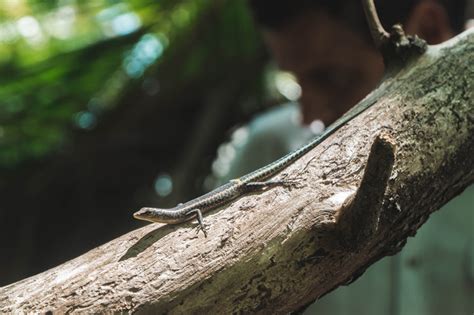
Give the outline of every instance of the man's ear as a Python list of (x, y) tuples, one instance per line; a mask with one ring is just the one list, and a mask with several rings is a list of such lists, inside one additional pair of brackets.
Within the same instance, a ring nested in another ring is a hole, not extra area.
[(413, 9), (405, 25), (405, 31), (409, 34), (415, 34), (424, 39), (430, 44), (438, 44), (452, 37), (454, 34), (450, 25), (448, 15), (445, 8), (435, 0), (424, 0), (417, 4)]

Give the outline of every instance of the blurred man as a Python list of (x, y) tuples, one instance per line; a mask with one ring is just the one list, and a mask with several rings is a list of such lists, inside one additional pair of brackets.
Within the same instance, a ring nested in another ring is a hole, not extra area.
[[(263, 29), (264, 38), (280, 68), (291, 72), (295, 75), (302, 88), (302, 95), (300, 100), (303, 123), (308, 124), (317, 118), (327, 124), (331, 123), (340, 116), (372, 90), (380, 80), (384, 70), (382, 59), (372, 42), (359, 0), (333, 1), (310, 0), (292, 1), (281, 0), (277, 1), (251, 0), (251, 4), (257, 21)], [(417, 1), (413, 0), (395, 1), (377, 1), (377, 6), (382, 21), (387, 29), (396, 22), (403, 22), (407, 34), (417, 34), (431, 44), (438, 44), (448, 39), (463, 29), (464, 19), (463, 13), (464, 1), (445, 1), (445, 5), (436, 1)]]
[[(301, 87), (301, 97), (298, 104), (286, 104), (261, 115), (239, 131), (239, 135), (233, 143), (235, 153), (232, 160), (221, 162), (227, 166), (221, 174), (222, 181), (238, 177), (268, 163), (300, 146), (333, 122), (375, 88), (382, 77), (384, 70), (382, 58), (372, 43), (361, 5), (359, 0), (249, 0), (257, 24), (262, 28), (264, 39), (279, 68), (293, 73)], [(446, 225), (436, 215), (428, 221), (427, 226), (441, 226), (433, 229), (437, 232), (411, 241), (402, 254), (383, 261), (375, 266), (353, 285), (336, 291), (312, 306), (314, 311), (324, 314), (459, 314), (472, 311), (472, 281), (467, 288), (465, 283), (473, 280), (472, 270), (463, 266), (465, 259), (472, 259), (469, 249), (472, 244), (472, 226), (465, 224), (467, 215), (473, 217), (468, 208), (472, 207), (474, 191), (471, 187), (456, 204), (458, 218), (444, 209), (441, 214), (449, 215), (457, 232), (455, 237), (447, 232), (441, 237), (438, 232)], [(407, 34), (416, 34), (431, 44), (441, 43), (463, 29), (465, 0), (411, 0), (399, 1), (383, 0), (376, 3), (380, 18), (387, 29), (396, 22), (401, 22)], [(436, 255), (438, 260), (430, 259), (420, 269), (420, 264), (423, 260), (418, 249), (414, 252), (412, 248), (421, 247), (427, 255)], [(440, 238), (444, 240), (450, 237), (453, 243), (462, 245), (444, 247), (438, 244)], [(443, 260), (438, 255), (444, 252), (447, 258)]]

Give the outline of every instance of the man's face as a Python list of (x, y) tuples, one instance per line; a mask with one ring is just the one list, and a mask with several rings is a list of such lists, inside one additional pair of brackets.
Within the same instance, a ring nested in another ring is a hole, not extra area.
[(332, 18), (323, 12), (311, 11), (297, 18), (289, 24), (278, 30), (264, 30), (264, 38), (274, 57), (281, 69), (292, 72), (297, 78), (302, 88), (301, 104), (304, 124), (308, 124), (316, 119), (320, 119), (327, 125), (334, 121), (359, 101), (373, 89), (382, 77), (384, 68), (382, 59), (378, 52), (365, 41), (356, 33), (343, 24)]

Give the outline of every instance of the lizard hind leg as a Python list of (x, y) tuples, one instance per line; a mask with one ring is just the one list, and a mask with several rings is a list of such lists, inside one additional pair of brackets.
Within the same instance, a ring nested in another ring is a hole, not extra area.
[(196, 217), (198, 221), (197, 231), (198, 233), (201, 229), (202, 230), (206, 238), (207, 236), (207, 229), (205, 225), (204, 225), (202, 213), (200, 210), (201, 209), (194, 209), (190, 211), (189, 214), (196, 214)]

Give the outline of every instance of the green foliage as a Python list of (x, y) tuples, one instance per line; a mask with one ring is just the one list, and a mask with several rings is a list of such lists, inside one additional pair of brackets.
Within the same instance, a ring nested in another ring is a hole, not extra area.
[[(41, 158), (67, 145), (70, 141), (74, 130), (93, 130), (100, 122), (100, 118), (105, 112), (113, 110), (126, 89), (134, 88), (133, 82), (142, 79), (145, 73), (158, 71), (163, 65), (173, 62), (174, 56), (184, 53), (183, 60), (174, 67), (179, 75), (171, 76), (169, 80), (195, 80), (206, 75), (210, 56), (217, 56), (221, 62), (235, 58), (244, 59), (253, 55), (260, 46), (259, 38), (251, 26), (249, 15), (242, 1), (166, 0), (161, 1), (141, 0), (122, 1), (118, 0), (77, 1), (71, 0), (15, 0), (0, 8), (0, 167), (9, 168), (29, 160)], [(200, 41), (192, 43), (192, 53), (186, 53), (193, 34), (205, 16), (213, 10), (220, 10), (217, 27)]]

